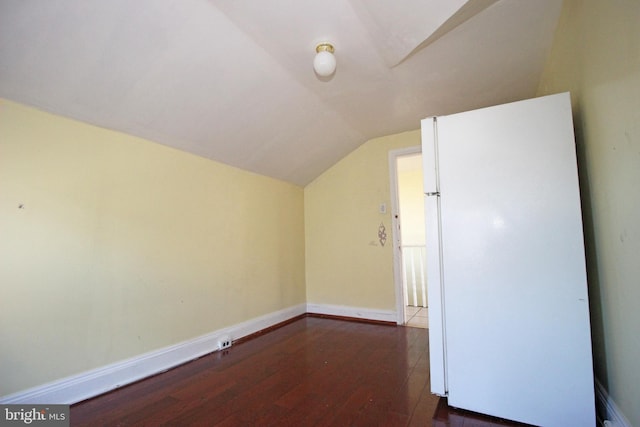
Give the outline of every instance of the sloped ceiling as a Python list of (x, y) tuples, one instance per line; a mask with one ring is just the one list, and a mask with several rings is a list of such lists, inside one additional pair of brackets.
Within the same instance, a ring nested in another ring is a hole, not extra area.
[[(145, 138), (247, 170), (304, 186), (334, 163), (370, 138), (418, 128), (420, 119), (534, 96), (561, 9), (561, 0), (402, 0), (304, 0), (0, 0), (0, 96), (54, 113)], [(317, 42), (334, 43), (338, 65), (332, 78), (319, 79), (311, 68)]]

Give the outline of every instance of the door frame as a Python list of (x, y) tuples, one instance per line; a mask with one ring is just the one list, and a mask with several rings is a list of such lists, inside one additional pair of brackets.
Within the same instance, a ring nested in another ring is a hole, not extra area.
[(417, 145), (400, 149), (390, 150), (388, 156), (389, 165), (390, 185), (391, 210), (392, 232), (394, 285), (396, 300), (397, 325), (405, 325), (405, 313), (403, 277), (402, 267), (401, 238), (401, 227), (399, 215), (398, 180), (397, 159), (404, 156), (413, 155), (422, 153), (422, 145)]

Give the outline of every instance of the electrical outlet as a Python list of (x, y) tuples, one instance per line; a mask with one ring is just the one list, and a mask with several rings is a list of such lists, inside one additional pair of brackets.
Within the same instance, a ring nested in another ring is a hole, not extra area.
[(221, 336), (218, 342), (218, 349), (221, 350), (229, 348), (232, 344), (232, 340), (231, 339), (228, 335)]

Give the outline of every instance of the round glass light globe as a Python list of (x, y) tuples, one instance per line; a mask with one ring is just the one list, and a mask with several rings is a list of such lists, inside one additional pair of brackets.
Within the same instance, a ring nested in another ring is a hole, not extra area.
[(335, 56), (331, 53), (326, 51), (322, 51), (317, 53), (314, 59), (313, 63), (315, 72), (320, 76), (327, 77), (334, 73), (336, 66), (336, 61)]

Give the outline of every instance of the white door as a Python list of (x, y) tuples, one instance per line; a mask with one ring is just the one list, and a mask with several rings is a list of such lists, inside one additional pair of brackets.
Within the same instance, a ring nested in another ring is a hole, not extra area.
[[(594, 397), (588, 303), (579, 192), (570, 102), (567, 93), (437, 118), (437, 165), (439, 177), (440, 224), (427, 222), (427, 227), (439, 226), (441, 245), (443, 332), (444, 380), (450, 405), (500, 417), (543, 426), (595, 425)], [(424, 147), (423, 156), (435, 150)], [(425, 192), (431, 185), (425, 181)]]

